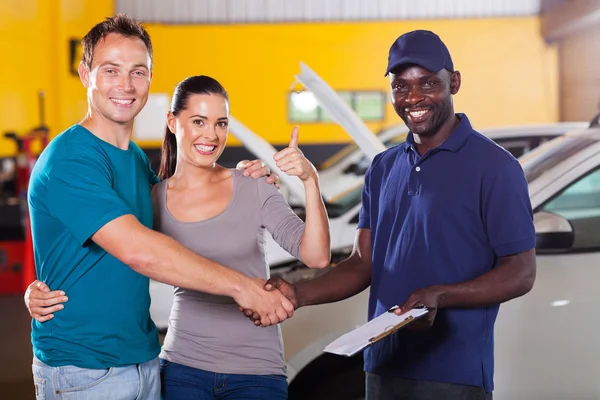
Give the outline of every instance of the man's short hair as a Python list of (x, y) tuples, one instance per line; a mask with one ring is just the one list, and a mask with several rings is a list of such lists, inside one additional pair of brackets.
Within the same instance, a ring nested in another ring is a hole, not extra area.
[(108, 34), (115, 33), (130, 38), (139, 38), (145, 45), (150, 56), (151, 66), (153, 62), (153, 53), (151, 40), (148, 33), (141, 24), (134, 19), (124, 14), (117, 14), (104, 20), (93, 27), (84, 37), (82, 41), (83, 53), (81, 63), (90, 70), (92, 63), (95, 47), (100, 41), (105, 39)]

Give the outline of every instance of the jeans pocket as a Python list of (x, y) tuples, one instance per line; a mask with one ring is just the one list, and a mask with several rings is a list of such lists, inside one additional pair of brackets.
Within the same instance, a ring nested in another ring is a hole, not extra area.
[(173, 364), (173, 362), (161, 358), (159, 359), (159, 363), (160, 369), (161, 371), (165, 369)]
[(35, 396), (36, 400), (44, 400), (46, 399), (46, 395), (45, 393), (46, 389), (45, 380), (44, 378), (39, 378), (34, 376), (33, 378), (34, 382), (35, 390)]
[(57, 378), (58, 382), (57, 393), (66, 393), (86, 390), (98, 385), (109, 378), (114, 368), (102, 369), (88, 369), (71, 366), (65, 366), (63, 367), (58, 367), (58, 371)]

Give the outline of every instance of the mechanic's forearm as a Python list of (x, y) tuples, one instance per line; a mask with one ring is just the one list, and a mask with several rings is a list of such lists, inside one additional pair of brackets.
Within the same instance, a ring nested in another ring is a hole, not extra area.
[(312, 268), (324, 268), (328, 266), (331, 258), (330, 249), (330, 238), (328, 218), (319, 187), (318, 177), (317, 176), (304, 182), (306, 198), (306, 215), (304, 231), (301, 239), (300, 254), (301, 260), (308, 266)]
[(531, 251), (512, 256), (503, 257), (499, 266), (475, 279), (457, 284), (449, 285), (438, 285), (435, 287), (441, 291), (439, 308), (463, 308), (484, 307), (499, 304), (523, 295), (530, 291), (533, 286), (536, 274), (535, 253)]
[(130, 255), (127, 260), (128, 265), (137, 272), (158, 281), (177, 286), (208, 293), (233, 297), (243, 286), (248, 278), (240, 273), (204, 258), (189, 250), (168, 236), (147, 229), (143, 234), (138, 234), (132, 246)]
[(299, 307), (304, 306), (335, 302), (345, 299), (359, 293), (368, 287), (371, 281), (371, 265), (364, 260), (355, 252), (350, 257), (339, 264), (323, 275), (310, 281), (306, 281), (296, 284), (296, 296)]

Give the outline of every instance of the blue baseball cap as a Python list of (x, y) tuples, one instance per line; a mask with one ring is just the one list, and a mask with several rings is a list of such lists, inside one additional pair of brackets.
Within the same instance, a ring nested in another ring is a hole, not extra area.
[(392, 45), (389, 52), (388, 65), (385, 75), (386, 77), (390, 71), (403, 64), (415, 64), (423, 67), (432, 72), (437, 72), (445, 68), (454, 73), (454, 66), (449, 51), (438, 35), (430, 31), (422, 30), (416, 30), (401, 35)]

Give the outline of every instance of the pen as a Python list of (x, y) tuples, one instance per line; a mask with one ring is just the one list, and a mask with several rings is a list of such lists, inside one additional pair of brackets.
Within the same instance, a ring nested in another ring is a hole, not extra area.
[[(420, 303), (418, 303), (412, 308), (415, 309), (423, 309), (427, 308), (424, 304)], [(387, 312), (394, 312), (395, 310), (400, 308), (400, 306), (399, 305), (395, 305), (388, 309)]]

